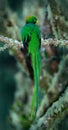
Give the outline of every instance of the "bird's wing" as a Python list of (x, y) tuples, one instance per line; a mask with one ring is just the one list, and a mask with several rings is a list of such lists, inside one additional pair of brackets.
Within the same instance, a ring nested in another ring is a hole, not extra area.
[(31, 30), (30, 26), (26, 25), (22, 27), (21, 34), (22, 39), (24, 47), (26, 53), (28, 53), (28, 46), (31, 36)]
[(28, 38), (30, 37), (30, 30), (28, 26), (26, 25), (24, 26), (23, 27), (21, 31), (21, 35), (23, 43), (24, 42), (28, 42)]

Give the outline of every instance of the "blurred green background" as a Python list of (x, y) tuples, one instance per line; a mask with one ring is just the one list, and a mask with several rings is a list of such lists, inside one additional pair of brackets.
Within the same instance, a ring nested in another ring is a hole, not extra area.
[[(35, 15), (37, 16), (39, 20), (39, 24), (41, 28), (43, 38), (48, 38), (52, 36), (58, 38), (68, 39), (68, 4), (68, 0), (33, 0), (0, 0), (0, 34), (2, 34), (9, 37), (20, 40), (20, 32), (21, 28), (25, 21), (25, 17), (28, 15)], [(9, 118), (8, 117), (10, 110), (11, 107), (14, 100), (14, 96), (16, 89), (16, 82), (14, 78), (15, 74), (19, 71), (18, 68), (16, 60), (13, 56), (14, 55), (10, 55), (8, 50), (3, 51), (5, 52), (0, 52), (0, 130), (11, 130), (10, 126), (8, 122)], [(50, 22), (51, 18), (49, 20), (47, 19), (48, 11), (48, 5), (52, 6), (51, 7), (54, 18), (55, 18), (56, 15), (56, 18), (61, 16), (63, 18), (61, 23), (58, 19), (56, 22), (54, 27), (56, 31), (57, 32), (53, 32), (54, 30), (52, 29), (51, 20)], [(66, 118), (59, 126), (58, 130), (67, 130), (67, 125), (68, 117), (66, 117)], [(46, 18), (46, 22), (45, 20)]]
[(17, 72), (16, 61), (14, 58), (15, 57), (9, 56), (9, 55), (8, 51), (4, 51), (3, 53), (0, 53), (0, 130), (7, 130), (8, 128), (8, 119), (9, 111), (11, 107), (14, 97), (14, 93), (16, 89), (16, 87), (14, 77), (15, 73)]

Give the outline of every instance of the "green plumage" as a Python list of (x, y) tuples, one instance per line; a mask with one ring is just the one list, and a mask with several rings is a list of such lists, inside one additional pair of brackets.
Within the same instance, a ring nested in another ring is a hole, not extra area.
[(33, 15), (31, 20), (31, 17), (29, 21), (29, 17), (26, 22), (26, 23), (23, 27), (21, 33), (21, 35), (24, 47), (26, 54), (30, 55), (31, 57), (31, 62), (34, 74), (34, 79), (35, 83), (34, 94), (32, 101), (33, 101), (32, 103), (32, 109), (35, 109), (33, 107), (35, 107), (35, 101), (34, 100), (36, 99), (36, 112), (38, 108), (38, 94), (39, 90), (38, 92), (39, 82), (40, 75), (41, 65), (41, 58), (40, 54), (41, 40), (39, 39), (41, 39), (39, 27), (35, 24), (37, 20)]

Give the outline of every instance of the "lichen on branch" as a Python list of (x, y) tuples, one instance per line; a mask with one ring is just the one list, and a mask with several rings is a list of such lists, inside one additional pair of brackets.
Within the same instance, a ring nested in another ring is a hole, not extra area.
[[(23, 45), (21, 41), (15, 40), (11, 38), (5, 37), (1, 35), (0, 36), (0, 42), (2, 42), (7, 45), (3, 47), (0, 47), (0, 51), (2, 51), (8, 48), (12, 48), (16, 49), (19, 48), (23, 48)], [(59, 46), (57, 45), (62, 46), (68, 46), (68, 40), (60, 40), (48, 39), (44, 39), (46, 40), (41, 39), (42, 47), (44, 47), (46, 45), (50, 45)]]
[[(56, 118), (60, 118), (61, 121), (63, 119), (61, 118), (65, 115), (64, 113), (68, 112), (68, 86), (64, 93), (59, 99), (59, 100), (54, 103), (47, 111), (44, 115), (44, 116), (40, 118), (35, 122), (34, 123), (31, 127), (30, 130), (45, 130), (43, 129), (47, 130), (51, 130), (51, 128), (53, 124), (55, 121), (56, 120), (58, 119)], [(63, 116), (61, 116), (62, 114)]]

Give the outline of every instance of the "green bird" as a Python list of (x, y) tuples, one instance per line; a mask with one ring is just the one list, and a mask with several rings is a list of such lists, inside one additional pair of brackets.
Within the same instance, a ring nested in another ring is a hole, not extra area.
[(38, 108), (38, 104), (39, 98), (38, 100), (39, 96), (39, 82), (40, 78), (41, 62), (41, 57), (40, 53), (41, 43), (41, 33), (39, 27), (36, 23), (37, 23), (37, 18), (34, 16), (29, 16), (26, 18), (26, 22), (25, 24), (22, 28), (21, 32), (21, 36), (23, 43), (25, 53), (26, 61), (29, 67), (29, 69), (30, 69), (32, 70), (33, 68), (34, 83), (35, 81), (34, 92), (32, 100), (31, 115), (35, 114), (34, 113), (34, 109), (36, 105), (36, 107), (35, 116)]

